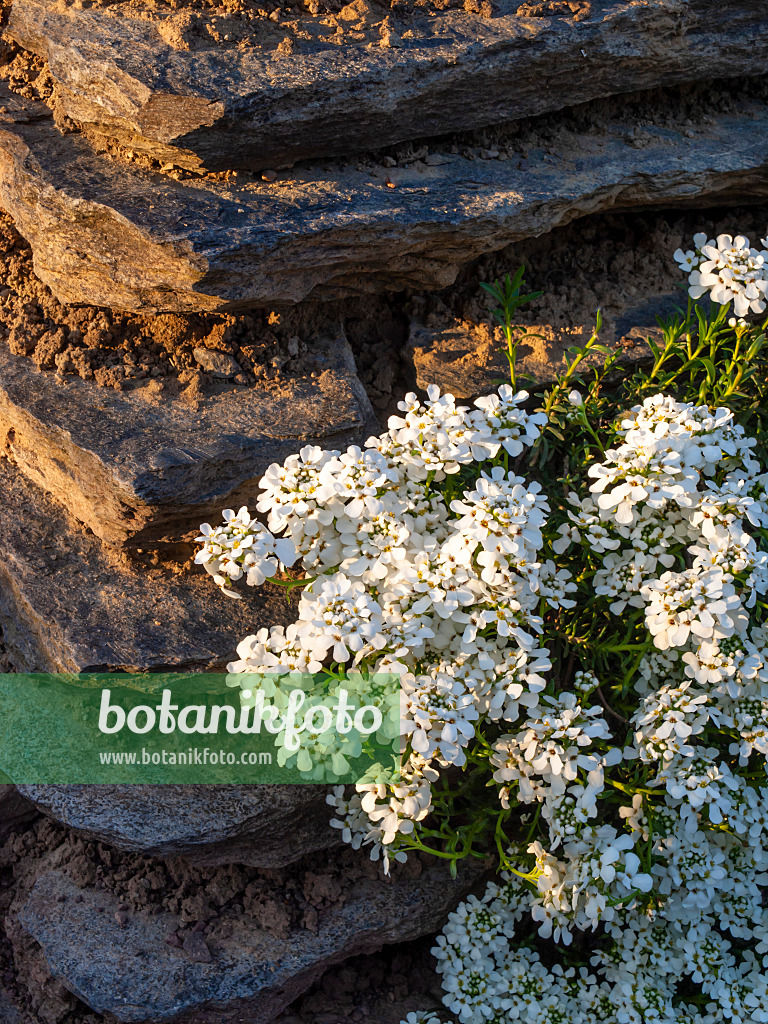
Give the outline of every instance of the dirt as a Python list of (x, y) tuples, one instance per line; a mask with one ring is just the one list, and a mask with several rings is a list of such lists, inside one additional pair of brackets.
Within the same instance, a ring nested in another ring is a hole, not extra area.
[(14, 671), (10, 657), (6, 646), (4, 642), (4, 638), (2, 625), (0, 625), (0, 675)]
[(430, 950), (434, 943), (434, 936), (385, 948), (376, 954), (351, 958), (338, 967), (332, 968), (284, 1013), (274, 1024), (357, 1024), (362, 1021), (366, 1024), (398, 1024), (410, 1011), (436, 1009), (441, 1020), (451, 1019), (441, 1004), (442, 988)]
[(459, 12), (471, 17), (491, 18), (496, 14), (516, 14), (525, 18), (554, 17), (581, 20), (590, 14), (590, 3), (585, 0), (556, 0), (518, 5), (507, 0), (379, 0), (239, 0), (65, 0), (66, 6), (108, 11), (112, 16), (125, 16), (151, 21), (167, 44), (177, 50), (194, 51), (225, 45), (273, 53), (283, 58), (323, 44), (330, 46), (396, 46), (409, 38), (410, 26), (416, 18), (430, 17), (447, 12)]
[(537, 238), (516, 243), (484, 258), (465, 270), (454, 285), (442, 292), (413, 297), (408, 311), (427, 327), (441, 329), (453, 323), (467, 327), (478, 339), (478, 343), (499, 344), (502, 336), (490, 312), (494, 304), (479, 283), (494, 281), (524, 265), (527, 290), (544, 293), (519, 311), (515, 321), (544, 337), (528, 341), (532, 349), (540, 344), (542, 359), (553, 339), (573, 343), (586, 341), (594, 325), (596, 309), (601, 308), (604, 324), (602, 336), (606, 341), (620, 341), (627, 324), (627, 309), (642, 313), (644, 304), (669, 296), (668, 309), (687, 304), (686, 279), (671, 256), (678, 247), (689, 248), (694, 232), (703, 231), (711, 238), (721, 233), (746, 234), (757, 246), (768, 230), (768, 206), (693, 211), (650, 211), (639, 213), (597, 215)]
[(405, 294), (328, 304), (306, 303), (277, 311), (256, 312), (238, 317), (166, 314), (148, 318), (91, 307), (63, 307), (34, 275), (30, 249), (5, 215), (0, 217), (0, 330), (15, 353), (27, 355), (41, 368), (58, 374), (73, 373), (118, 389), (161, 389), (179, 380), (189, 401), (221, 385), (214, 376), (201, 370), (193, 354), (197, 346), (231, 355), (243, 367), (235, 383), (278, 388), (305, 372), (314, 345), (344, 329), (355, 354), (359, 374), (381, 419), (392, 413), (407, 382), (400, 354), (407, 339), (409, 317), (436, 329), (459, 322), (475, 334), (479, 344), (496, 345), (500, 340), (490, 315), (491, 301), (479, 286), (525, 265), (528, 288), (545, 293), (522, 310), (517, 320), (543, 336), (541, 357), (554, 338), (562, 345), (588, 337), (598, 307), (603, 311), (605, 340), (615, 338), (616, 326), (628, 308), (640, 306), (646, 297), (676, 293), (684, 304), (683, 279), (671, 254), (701, 229), (709, 234), (744, 232), (756, 243), (768, 226), (768, 207), (704, 211), (655, 211), (595, 216), (534, 239), (516, 243), (469, 266), (454, 285), (441, 292), (410, 296)]

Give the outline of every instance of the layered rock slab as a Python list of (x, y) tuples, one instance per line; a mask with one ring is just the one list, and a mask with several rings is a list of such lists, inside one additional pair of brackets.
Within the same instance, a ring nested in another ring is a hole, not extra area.
[(737, 114), (723, 114), (677, 128), (646, 128), (640, 149), (633, 129), (620, 119), (561, 128), (554, 140), (529, 153), (526, 166), (515, 160), (471, 160), (447, 154), (405, 168), (364, 171), (305, 167), (286, 181), (229, 183), (202, 178), (181, 182), (94, 154), (84, 137), (60, 134), (51, 122), (6, 125), (0, 133), (0, 200), (33, 248), (35, 271), (61, 300), (140, 311), (232, 310), (251, 306), (295, 303), (306, 297), (333, 298), (374, 291), (441, 288), (453, 282), (461, 264), (519, 239), (539, 235), (579, 217), (606, 209), (762, 201), (768, 194), (768, 105), (743, 98)]
[(219, 669), (232, 659), (238, 641), (262, 625), (290, 621), (292, 615), (283, 595), (262, 591), (246, 593), (243, 601), (234, 601), (221, 594), (206, 575), (192, 568), (183, 571), (139, 565), (110, 557), (96, 537), (71, 524), (64, 512), (5, 459), (0, 459), (0, 622), (9, 655), (16, 669), (31, 671), (119, 671)]
[(340, 156), (409, 139), (507, 122), (612, 94), (700, 80), (703, 67), (708, 77), (763, 74), (768, 56), (768, 28), (761, 0), (672, 0), (593, 0), (585, 17), (520, 17), (518, 0), (498, 0), (491, 18), (455, 11), (410, 11), (407, 26), (398, 24), (396, 11), (382, 24), (367, 5), (346, 7), (343, 21), (357, 32), (351, 45), (317, 36), (317, 23), (308, 18), (297, 50), (286, 55), (270, 22), (252, 24), (250, 34), (237, 45), (206, 44), (199, 31), (189, 34), (189, 19), (161, 17), (150, 21), (118, 8), (85, 9), (53, 0), (14, 0), (7, 31), (21, 46), (47, 58), (64, 115), (90, 130), (157, 159), (190, 168), (273, 168), (314, 157)]
[(340, 844), (340, 832), (329, 825), (332, 813), (325, 799), (327, 789), (316, 785), (260, 785), (19, 785), (17, 797), (34, 813), (35, 807), (64, 825), (117, 848), (160, 857), (183, 856), (195, 864), (214, 865), (235, 863), (267, 868), (279, 868), (309, 854)]
[(305, 443), (344, 450), (349, 444), (362, 443), (379, 428), (364, 389), (354, 371), (354, 359), (345, 338), (340, 337), (317, 352), (316, 374), (267, 387), (243, 387), (221, 383), (208, 395), (189, 397), (175, 381), (162, 388), (152, 382), (128, 391), (115, 391), (73, 376), (60, 377), (36, 369), (29, 359), (11, 354), (6, 343), (0, 340), (0, 440), (21, 470), (37, 485), (55, 497), (70, 513), (110, 544), (132, 547), (152, 546), (162, 541), (177, 541), (207, 520), (220, 521), (221, 508), (253, 501), (259, 477), (273, 461), (281, 462)]
[(389, 882), (370, 878), (355, 883), (345, 895), (345, 901), (321, 915), (315, 930), (293, 929), (287, 937), (279, 937), (241, 918), (227, 934), (198, 943), (208, 953), (207, 958), (190, 949), (174, 949), (165, 940), (175, 921), (169, 914), (130, 913), (120, 916), (118, 899), (109, 894), (79, 887), (62, 872), (53, 871), (39, 877), (17, 917), (22, 928), (39, 943), (52, 975), (96, 1012), (107, 1014), (122, 1022), (163, 1021), (233, 1024), (247, 1017), (250, 1024), (267, 1024), (329, 966), (351, 955), (369, 953), (389, 942), (405, 941), (434, 930), (482, 871), (469, 865), (453, 881), (443, 867), (429, 867), (416, 878), (397, 876)]

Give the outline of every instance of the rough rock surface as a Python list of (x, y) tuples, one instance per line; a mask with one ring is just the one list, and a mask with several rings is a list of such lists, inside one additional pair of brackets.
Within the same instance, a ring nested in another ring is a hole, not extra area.
[(182, 855), (196, 864), (212, 865), (237, 863), (265, 867), (280, 867), (316, 851), (339, 845), (340, 833), (328, 825), (332, 813), (325, 800), (326, 787), (281, 785), (23, 785), (18, 788), (26, 807), (34, 813), (34, 806), (56, 820), (95, 839), (123, 849), (161, 857)]
[(185, 670), (220, 668), (233, 657), (237, 642), (263, 625), (289, 621), (294, 617), (282, 593), (275, 595), (268, 590), (249, 591), (240, 602), (223, 596), (205, 574), (193, 569), (129, 564), (125, 559), (110, 559), (96, 537), (69, 523), (65, 514), (5, 459), (0, 459), (0, 619), (4, 643), (15, 668), (28, 671)]
[(37, 812), (34, 805), (28, 799), (21, 795), (13, 785), (0, 783), (0, 840), (4, 839), (10, 833), (16, 831), (35, 816)]
[[(345, 895), (344, 901), (319, 917), (314, 928), (293, 929), (286, 935), (274, 934), (242, 918), (219, 935), (198, 939), (199, 952), (185, 939), (180, 949), (167, 942), (169, 931), (176, 923), (170, 914), (126, 913), (112, 894), (79, 887), (64, 872), (52, 871), (39, 877), (18, 916), (20, 926), (39, 943), (52, 975), (95, 1011), (112, 1015), (120, 1021), (202, 1021), (213, 1024), (249, 1019), (250, 1024), (266, 1024), (313, 982), (324, 969), (350, 955), (370, 952), (389, 942), (409, 940), (436, 928), (448, 911), (479, 876), (479, 869), (472, 866), (454, 882), (443, 867), (428, 867), (416, 878), (396, 877), (389, 882), (373, 878), (359, 880)], [(204, 945), (210, 958), (199, 954)]]
[(178, 181), (95, 155), (81, 136), (62, 136), (49, 121), (8, 125), (0, 133), (0, 200), (33, 247), (35, 271), (61, 300), (137, 310), (185, 311), (295, 302), (310, 294), (330, 298), (376, 290), (443, 287), (454, 281), (461, 263), (599, 210), (647, 206), (756, 202), (768, 196), (768, 104), (744, 97), (736, 113), (713, 116), (701, 111), (698, 123), (671, 128), (647, 127), (640, 139), (619, 113), (590, 127), (578, 122), (562, 128), (548, 146), (528, 153), (529, 161), (469, 160), (456, 155), (431, 164), (417, 162), (390, 174), (384, 167), (367, 171), (305, 168), (286, 182), (237, 184), (203, 179)]
[(353, 45), (329, 45), (329, 40), (299, 34), (300, 42), (275, 47), (272, 34), (254, 26), (249, 39), (226, 44), (188, 40), (182, 30), (161, 13), (152, 22), (123, 11), (123, 5), (90, 10), (52, 0), (14, 0), (7, 31), (22, 46), (47, 59), (65, 115), (72, 120), (161, 161), (189, 167), (262, 169), (289, 166), (298, 159), (340, 155), (410, 139), (509, 121), (604, 96), (700, 79), (702, 67), (709, 77), (763, 73), (768, 57), (768, 29), (762, 0), (632, 0), (595, 0), (577, 17), (530, 17), (516, 0), (497, 0), (490, 18), (455, 10), (415, 10), (404, 32), (396, 12), (381, 11), (371, 39), (376, 12), (360, 1), (345, 8), (345, 22), (356, 30)]
[(315, 375), (246, 389), (224, 383), (209, 395), (190, 396), (177, 381), (162, 389), (152, 381), (130, 391), (115, 391), (73, 376), (61, 378), (35, 368), (28, 358), (12, 355), (0, 339), (0, 440), (20, 469), (104, 540), (114, 544), (151, 545), (164, 538), (176, 541), (212, 517), (218, 523), (222, 507), (247, 503), (256, 492), (257, 480), (271, 462), (284, 460), (304, 443), (344, 449), (350, 444), (363, 442), (378, 426), (363, 386), (354, 372), (354, 359), (345, 339), (340, 338), (318, 351)]

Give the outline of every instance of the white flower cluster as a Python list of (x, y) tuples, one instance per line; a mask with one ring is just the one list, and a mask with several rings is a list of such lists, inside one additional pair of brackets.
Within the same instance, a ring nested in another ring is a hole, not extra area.
[[(711, 411), (656, 395), (628, 413), (616, 430), (621, 443), (587, 471), (592, 482), (587, 497), (569, 494), (570, 511), (552, 546), (559, 555), (576, 552), (577, 566), (593, 566), (594, 591), (616, 615), (634, 614), (648, 631), (647, 650), (628, 681), (639, 701), (629, 726), (630, 744), (621, 749), (613, 740), (601, 705), (586, 706), (586, 696), (602, 692), (595, 674), (579, 670), (569, 692), (540, 698), (533, 717), (496, 741), (491, 759), (503, 806), (537, 803), (550, 832), (548, 848), (537, 840), (508, 851), (510, 863), (519, 865), (478, 900), (472, 897), (453, 913), (435, 949), (448, 1007), (464, 1023), (519, 1021), (523, 1024), (764, 1024), (768, 1019), (768, 671), (768, 629), (750, 619), (749, 609), (768, 592), (766, 557), (754, 537), (768, 526), (768, 477), (754, 456), (754, 445), (726, 409)], [(578, 969), (542, 961), (531, 942), (531, 929), (568, 947), (577, 931), (594, 933), (592, 958)], [(620, 809), (615, 826), (599, 814), (610, 766), (640, 764), (643, 783)]]
[[(222, 530), (204, 529), (200, 560), (222, 581), (272, 576), (282, 563), (307, 573), (295, 623), (246, 637), (229, 672), (243, 675), (243, 701), (256, 673), (351, 671), (373, 690), (378, 676), (400, 678), (404, 761), (402, 773), (361, 782), (353, 793), (339, 785), (328, 798), (344, 840), (384, 861), (403, 860), (439, 797), (435, 784), (447, 768), (482, 770), (498, 795), (498, 817), (529, 838), (506, 851), (507, 874), (479, 900), (469, 900), (454, 913), (437, 947), (448, 1007), (461, 1021), (534, 1024), (766, 1024), (768, 963), (768, 814), (765, 769), (768, 752), (768, 634), (760, 619), (768, 586), (768, 478), (755, 455), (755, 445), (727, 410), (692, 406), (658, 394), (633, 409), (615, 426), (617, 443), (586, 469), (583, 492), (570, 491), (560, 526), (540, 485), (517, 474), (510, 463), (535, 443), (546, 416), (522, 409), (526, 395), (505, 387), (467, 409), (433, 387), (425, 404), (409, 394), (385, 433), (343, 453), (308, 447), (266, 473), (257, 507), (268, 527), (229, 512)], [(563, 625), (582, 610), (620, 618), (631, 657), (625, 678), (610, 678), (577, 640), (554, 670), (549, 644), (571, 638)], [(534, 951), (541, 938), (572, 946), (579, 932), (590, 932), (592, 951), (578, 968), (554, 965)], [(617, 692), (627, 717), (610, 706)]]
[[(318, 672), (330, 662), (375, 677), (381, 673), (396, 674), (401, 682), (407, 757), (399, 783), (363, 783), (350, 799), (341, 786), (328, 798), (337, 813), (333, 822), (354, 845), (370, 844), (373, 857), (397, 855), (398, 835), (410, 833), (431, 808), (430, 785), (441, 767), (463, 764), (480, 718), (513, 722), (526, 715), (528, 729), (540, 728), (535, 712), (550, 664), (547, 651), (537, 646), (540, 601), (552, 608), (572, 606), (570, 574), (539, 558), (549, 506), (539, 484), (530, 484), (503, 465), (478, 466), (491, 460), (515, 458), (536, 440), (545, 417), (520, 408), (527, 395), (502, 385), (498, 394), (479, 399), (471, 410), (431, 387), (426, 404), (409, 394), (400, 405), (403, 415), (391, 418), (387, 432), (343, 453), (308, 447), (266, 472), (256, 508), (267, 515), (268, 530), (244, 511), (226, 514), (223, 528), (202, 527), (203, 549), (198, 557), (218, 581), (232, 582), (245, 571), (246, 583), (258, 583), (282, 565), (299, 565), (315, 578), (303, 590), (296, 622), (287, 628), (274, 626), (244, 639), (230, 673)], [(573, 761), (569, 746), (562, 769), (570, 773), (573, 763), (600, 770), (585, 754)], [(472, 466), (471, 483), (448, 487), (449, 480)], [(592, 717), (584, 735), (594, 735)], [(549, 768), (555, 776), (559, 769), (555, 758)], [(250, 695), (251, 680), (242, 683)]]
[(224, 523), (216, 528), (202, 523), (201, 534), (195, 541), (203, 545), (195, 557), (196, 564), (202, 564), (222, 591), (228, 596), (239, 599), (239, 595), (230, 585), (244, 576), (249, 586), (258, 586), (277, 573), (280, 563), (291, 564), (295, 561), (296, 553), (291, 542), (284, 539), (277, 539), (257, 521), (253, 520), (244, 505), (237, 514), (229, 508), (223, 511)]
[(768, 290), (768, 239), (761, 240), (762, 250), (751, 247), (749, 239), (743, 236), (719, 235), (715, 240), (707, 238), (706, 234), (700, 233), (693, 236), (694, 250), (677, 249), (673, 256), (683, 270), (689, 274), (689, 294), (695, 300), (709, 293), (713, 302), (723, 305), (733, 301), (736, 316), (742, 318), (751, 313), (763, 313), (766, 308), (766, 294)]
[[(563, 860), (556, 860), (536, 846), (537, 888), (510, 872), (489, 885), (481, 900), (471, 896), (452, 913), (433, 950), (443, 981), (445, 1006), (463, 1022), (478, 1024), (516, 1022), (523, 1024), (744, 1024), (764, 1024), (768, 1019), (768, 911), (762, 904), (768, 877), (768, 788), (753, 792), (732, 820), (734, 832), (686, 831), (679, 826), (654, 842), (652, 873), (643, 872), (627, 835), (618, 838), (609, 826), (583, 834), (575, 850), (566, 845)], [(577, 968), (543, 960), (531, 942), (526, 921), (529, 913), (541, 921), (547, 893), (564, 905), (577, 904), (587, 924), (594, 926), (589, 894), (596, 879), (602, 894), (602, 934), (588, 962)], [(656, 904), (639, 912), (626, 894), (647, 891), (653, 884)], [(647, 827), (638, 799), (626, 816), (635, 826)], [(674, 816), (670, 813), (656, 824), (661, 833)]]

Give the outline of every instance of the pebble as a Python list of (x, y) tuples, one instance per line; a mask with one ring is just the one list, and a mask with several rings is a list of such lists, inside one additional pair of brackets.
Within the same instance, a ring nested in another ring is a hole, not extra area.
[(186, 934), (184, 938), (183, 945), (184, 951), (192, 961), (202, 963), (207, 963), (211, 962), (213, 958), (209, 948), (201, 932), (197, 931), (193, 931)]
[(239, 363), (229, 354), (215, 350), (211, 350), (200, 346), (193, 349), (193, 355), (197, 363), (203, 370), (223, 379), (235, 377), (242, 372)]
[(262, 171), (261, 176), (262, 180), (269, 183), (273, 182), (277, 179), (278, 175), (276, 171), (269, 169)]

